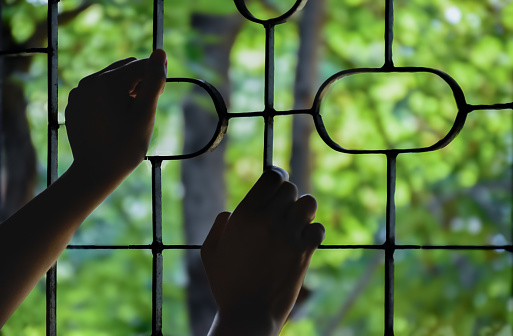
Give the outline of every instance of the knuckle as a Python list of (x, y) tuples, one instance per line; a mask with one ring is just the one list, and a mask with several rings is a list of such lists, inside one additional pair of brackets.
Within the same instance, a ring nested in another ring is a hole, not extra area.
[(302, 203), (303, 205), (308, 206), (315, 206), (317, 205), (317, 201), (316, 200), (312, 195), (308, 194), (302, 196), (301, 197), (298, 201)]
[(78, 84), (78, 88), (87, 87), (91, 85), (93, 80), (92, 74), (81, 79)]
[(303, 231), (303, 238), (307, 241), (307, 245), (308, 245), (315, 248), (319, 246), (323, 241), (325, 238), (325, 229), (323, 225), (319, 223), (314, 223), (307, 225)]
[(68, 98), (68, 100), (72, 100), (76, 99), (76, 98), (78, 94), (78, 88), (73, 88), (70, 92)]
[(297, 194), (298, 190), (296, 185), (293, 183), (288, 181), (284, 181), (282, 184), (281, 188), (284, 188), (287, 193)]
[(137, 58), (135, 57), (129, 57), (122, 60), (123, 61), (127, 63), (132, 62), (137, 60)]

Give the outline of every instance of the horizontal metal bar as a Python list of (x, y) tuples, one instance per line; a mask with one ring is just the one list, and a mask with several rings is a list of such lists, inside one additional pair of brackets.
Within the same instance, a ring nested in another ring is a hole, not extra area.
[(333, 249), (368, 249), (381, 250), (385, 250), (385, 249), (384, 245), (321, 245), (317, 248), (322, 250)]
[(481, 110), (494, 110), (509, 109), (513, 109), (513, 102), (509, 103), (496, 104), (484, 105), (470, 105), (469, 103), (470, 111)]
[[(333, 244), (331, 245), (321, 245), (317, 248), (324, 250), (331, 249), (359, 249), (382, 250), (388, 249), (405, 250), (410, 249), (414, 250), (418, 249), (433, 250), (437, 249), (442, 250), (501, 250), (513, 252), (513, 245), (391, 245), (385, 246), (385, 244), (374, 245), (370, 244), (350, 245), (341, 245)], [(146, 249), (151, 250), (155, 247), (151, 244), (141, 245), (77, 245), (68, 245), (67, 249), (75, 250), (80, 249), (85, 250), (90, 249)], [(162, 245), (162, 250), (171, 249), (201, 249), (201, 245)]]
[(502, 250), (506, 251), (513, 252), (513, 245), (396, 245), (395, 249), (413, 249), (436, 250)]
[(256, 117), (262, 117), (264, 116), (264, 112), (229, 112), (228, 111), (227, 116), (229, 119), (236, 118)]
[(50, 49), (48, 48), (29, 48), (27, 49), (18, 49), (6, 50), (0, 51), (0, 56), (31, 56), (28, 54), (41, 53), (48, 53)]
[(380, 245), (320, 245), (318, 249), (370, 249), (377, 250), (375, 249), (384, 250), (388, 249), (405, 250), (410, 249), (415, 250), (419, 249), (430, 250), (497, 250), (502, 250), (506, 251), (513, 252), (513, 245), (391, 245), (385, 246), (385, 243)]
[(307, 114), (312, 115), (314, 114), (314, 110), (312, 108), (310, 109), (301, 109), (293, 110), (279, 111), (275, 111), (274, 115), (277, 116), (285, 116), (292, 115)]
[(150, 244), (147, 245), (69, 245), (68, 244), (67, 249), (75, 250), (80, 249), (84, 250), (101, 249), (148, 249), (150, 250), (154, 247)]
[[(68, 245), (66, 249), (77, 250), (95, 250), (110, 249), (114, 249), (121, 250), (119, 249), (136, 250), (146, 249), (149, 250), (153, 250), (154, 245), (150, 244), (142, 245), (77, 245)], [(163, 250), (170, 249), (200, 249), (202, 245), (162, 245), (161, 247)]]

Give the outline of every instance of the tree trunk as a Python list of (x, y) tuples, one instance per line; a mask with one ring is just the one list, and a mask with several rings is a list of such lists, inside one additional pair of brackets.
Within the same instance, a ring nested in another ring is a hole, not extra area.
[[(0, 151), (1, 155), (0, 166), (1, 175), (0, 222), (11, 215), (28, 202), (33, 196), (37, 175), (36, 167), (37, 163), (35, 149), (31, 141), (30, 130), (26, 114), (27, 103), (25, 98), (23, 85), (20, 81), (13, 79), (13, 76), (28, 73), (33, 59), (32, 55), (12, 56), (3, 57), (3, 63), (0, 73), (2, 86), (0, 92), (2, 96), (0, 108), (0, 139)], [(2, 24), (1, 29), (2, 50), (22, 50), (28, 48), (42, 47), (47, 39), (47, 22), (43, 20), (37, 24), (34, 34), (23, 43), (16, 43), (12, 35), (11, 28)], [(71, 21), (91, 5), (90, 1), (85, 1), (82, 5), (73, 10), (59, 14), (59, 24), (65, 24)]]
[[(182, 179), (185, 190), (183, 205), (186, 244), (202, 244), (218, 213), (224, 210), (226, 197), (224, 176), (225, 166), (224, 156), (226, 144), (226, 138), (214, 151), (189, 160), (182, 161)], [(210, 81), (220, 92), (228, 104), (230, 96), (228, 72), (231, 48), (242, 24), (241, 16), (237, 13), (231, 16), (217, 16), (202, 14), (193, 14), (191, 26), (196, 30), (197, 36), (193, 46), (204, 58), (200, 61), (206, 72), (197, 74), (198, 77)], [(207, 334), (217, 310), (200, 258), (199, 251), (188, 250), (186, 254), (187, 268), (189, 279), (187, 291), (188, 297), (188, 305), (192, 335), (197, 336)], [(201, 88), (195, 87), (184, 102), (184, 119), (185, 123), (184, 138), (184, 153), (190, 153), (203, 147), (212, 136), (218, 121), (217, 114), (201, 103), (206, 99), (210, 99)], [(205, 77), (209, 73), (215, 73), (215, 82), (209, 77)]]
[[(2, 170), (2, 204), (0, 212), (0, 221), (4, 220), (24, 205), (32, 198), (36, 179), (36, 159), (35, 150), (31, 140), (26, 111), (27, 104), (22, 84), (12, 79), (12, 75), (27, 73), (32, 61), (32, 56), (3, 57), (2, 86), (1, 118)], [(9, 27), (2, 27), (2, 41), (4, 50), (21, 48), (14, 41)]]
[[(2, 220), (8, 217), (24, 205), (32, 198), (36, 180), (36, 156), (34, 147), (31, 140), (29, 127), (25, 112), (27, 105), (24, 95), (23, 89), (19, 84), (15, 84), (7, 81), (3, 87), (2, 93), (3, 97), (2, 106), (2, 142), (4, 146), (4, 151), (3, 156), (6, 181), (1, 214)], [(9, 62), (6, 62), (6, 66), (9, 66)]]

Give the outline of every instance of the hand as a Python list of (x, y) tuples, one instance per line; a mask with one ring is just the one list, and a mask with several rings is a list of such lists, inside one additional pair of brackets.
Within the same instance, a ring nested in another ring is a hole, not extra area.
[(213, 294), (217, 303), (219, 310), (211, 335), (234, 335), (238, 334), (253, 335), (277, 335), (284, 324), (296, 300), (312, 255), (324, 238), (324, 227), (318, 223), (311, 224), (316, 212), (316, 201), (311, 195), (305, 195), (298, 199), (296, 186), (288, 181), (287, 173), (277, 167), (263, 174), (232, 214), (225, 212), (219, 214), (201, 249), (201, 254)]
[(164, 90), (167, 67), (166, 53), (161, 50), (155, 50), (149, 59), (138, 60), (134, 58), (129, 58), (115, 62), (106, 68), (81, 80), (77, 88), (71, 91), (66, 109), (66, 125), (69, 139), (74, 158), (74, 164), (85, 168), (89, 173), (98, 172), (111, 178), (119, 177), (124, 178), (143, 160), (147, 151), (152, 134), (158, 97)]

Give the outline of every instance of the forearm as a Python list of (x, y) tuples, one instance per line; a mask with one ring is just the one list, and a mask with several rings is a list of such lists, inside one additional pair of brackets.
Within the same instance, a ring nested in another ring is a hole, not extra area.
[(108, 177), (92, 173), (86, 169), (72, 164), (69, 170), (54, 183), (11, 217), (0, 225), (0, 268), (2, 272), (0, 279), (0, 328), (30, 292), (39, 280), (47, 271), (66, 247), (75, 232), (84, 220), (121, 182), (125, 176), (115, 175)]

